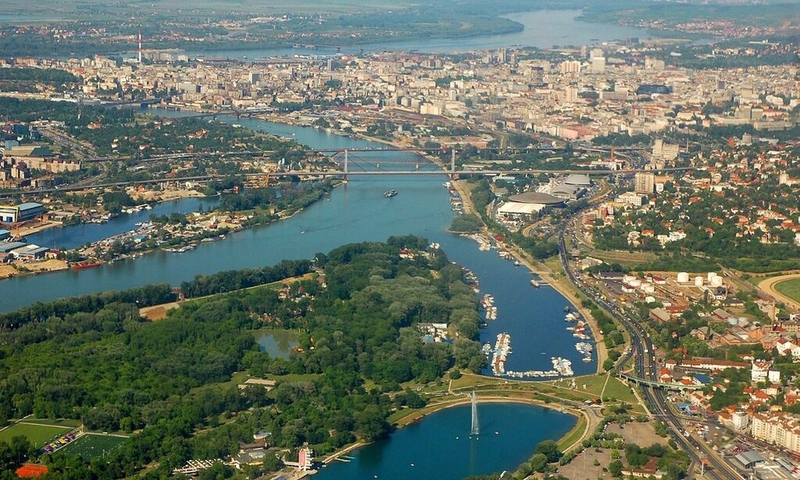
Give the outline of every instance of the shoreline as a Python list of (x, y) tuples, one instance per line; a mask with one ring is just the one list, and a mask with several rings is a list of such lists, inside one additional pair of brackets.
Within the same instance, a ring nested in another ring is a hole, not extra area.
[[(577, 296), (573, 291), (574, 287), (563, 278), (556, 278), (557, 274), (544, 264), (533, 259), (516, 244), (504, 244), (510, 254), (533, 274), (537, 275), (546, 282), (545, 286), (550, 286), (566, 299), (583, 317), (591, 330), (597, 354), (597, 366), (595, 374), (603, 373), (603, 363), (608, 357), (608, 351), (603, 340), (603, 335), (590, 311), (582, 305)], [(472, 202), (470, 193), (466, 187), (466, 180), (457, 180), (451, 182), (461, 196), (465, 214), (474, 212), (474, 206)], [(491, 233), (484, 223), (482, 233), (491, 237)]]
[[(63, 260), (46, 260), (30, 264), (36, 269), (20, 270), (12, 264), (0, 265), (0, 281), (17, 277), (69, 271), (77, 271), (81, 268), (73, 268), (76, 263)], [(220, 237), (208, 237), (182, 242), (178, 246), (190, 246), (211, 240), (215, 241), (224, 240), (224, 236), (244, 231), (258, 226), (270, 224), (291, 218), (306, 209), (302, 207), (295, 209), (288, 209), (275, 213), (279, 217), (266, 224), (258, 223), (244, 227), (240, 225), (232, 227)], [(207, 196), (195, 190), (183, 190), (181, 191), (173, 191), (166, 195), (160, 195), (156, 198), (148, 198), (142, 195), (137, 196), (138, 200), (151, 204), (159, 204), (193, 198), (206, 198)], [(166, 251), (164, 247), (159, 246), (153, 249), (139, 250), (119, 256), (110, 260), (104, 260), (92, 257), (92, 263), (96, 263), (100, 266), (123, 260), (134, 260), (139, 257), (161, 251)], [(23, 237), (52, 228), (65, 228), (62, 222), (47, 222), (47, 224), (39, 224), (32, 229), (19, 236)], [(125, 233), (123, 232), (91, 242), (91, 244), (65, 250), (70, 251), (87, 250)], [(321, 194), (319, 201), (329, 193)], [(234, 215), (237, 212), (222, 212)], [(336, 183), (333, 188), (339, 187)], [(57, 266), (52, 264), (58, 262)]]
[[(576, 428), (581, 428), (581, 417), (586, 421), (583, 434), (575, 443), (564, 449), (565, 453), (584, 439), (586, 435), (591, 429), (591, 421), (587, 413), (582, 410), (559, 403), (547, 403), (540, 400), (517, 397), (506, 397), (498, 395), (490, 395), (483, 397), (478, 397), (478, 405), (487, 403), (498, 404), (522, 404), (557, 411), (575, 417), (577, 423), (570, 430), (557, 440), (558, 441), (571, 435)], [(471, 403), (471, 399), (465, 394), (455, 394), (458, 398), (427, 406), (414, 412), (404, 416), (394, 422), (395, 429), (401, 429), (417, 421), (424, 421), (425, 417), (432, 415), (446, 409)], [(341, 456), (363, 447), (371, 444), (371, 442), (358, 441), (326, 456), (322, 463), (329, 464)]]

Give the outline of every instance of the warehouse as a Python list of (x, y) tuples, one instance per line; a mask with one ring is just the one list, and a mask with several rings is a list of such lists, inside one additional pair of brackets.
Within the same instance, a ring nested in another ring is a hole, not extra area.
[(4, 205), (0, 205), (0, 222), (9, 223), (16, 223), (21, 222), (35, 218), (45, 212), (45, 207), (41, 203), (29, 202), (14, 206)]

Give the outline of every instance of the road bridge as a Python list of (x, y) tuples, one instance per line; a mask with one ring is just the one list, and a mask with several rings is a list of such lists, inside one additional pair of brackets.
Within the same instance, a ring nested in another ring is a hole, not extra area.
[[(356, 154), (351, 156), (350, 150), (338, 150), (328, 157), (338, 165), (338, 169), (314, 171), (299, 169), (293, 163), (288, 169), (280, 171), (240, 174), (244, 178), (277, 179), (286, 177), (309, 178), (342, 178), (346, 180), (349, 176), (424, 175), (449, 175), (452, 179), (481, 176), (491, 177), (503, 175), (571, 174), (606, 175), (630, 174), (640, 172), (675, 172), (689, 170), (691, 167), (675, 167), (655, 169), (628, 168), (624, 169), (520, 169), (511, 171), (490, 169), (457, 170), (455, 162), (455, 150), (451, 150), (450, 165), (443, 167), (420, 153), (430, 151), (425, 149), (392, 149), (367, 149), (355, 150)], [(223, 175), (208, 175), (162, 179), (144, 180), (86, 185), (65, 186), (55, 189), (24, 190), (24, 193), (38, 194), (59, 191), (77, 191), (92, 188), (121, 187), (144, 184), (155, 184), (167, 181), (205, 181), (223, 178)], [(193, 158), (208, 157), (264, 156), (274, 153), (266, 151), (217, 151), (197, 153), (181, 152), (154, 156), (137, 160), (141, 162), (154, 161), (184, 160)], [(86, 162), (127, 161), (133, 157), (101, 157), (82, 160)], [(21, 192), (15, 189), (0, 193), (0, 197), (9, 196)], [(407, 152), (414, 155), (400, 156), (392, 153)]]
[(618, 373), (618, 376), (623, 379), (641, 386), (644, 386), (656, 388), (661, 388), (669, 390), (676, 390), (680, 391), (695, 390), (703, 388), (703, 385), (687, 385), (679, 383), (666, 383), (655, 380), (652, 380), (630, 375), (623, 373)]
[(182, 116), (179, 118), (195, 118), (193, 119), (210, 118), (215, 119), (219, 116), (229, 115), (227, 116), (234, 116), (238, 119), (244, 117), (251, 117), (255, 115), (270, 113), (274, 113), (275, 109), (271, 107), (262, 107), (264, 108), (246, 109), (234, 109), (222, 110), (207, 112), (202, 111), (194, 114)]

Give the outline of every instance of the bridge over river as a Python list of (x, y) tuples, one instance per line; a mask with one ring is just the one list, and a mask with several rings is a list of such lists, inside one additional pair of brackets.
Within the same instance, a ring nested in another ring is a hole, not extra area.
[[(451, 179), (481, 176), (557, 174), (622, 175), (640, 172), (673, 172), (687, 170), (691, 167), (676, 167), (657, 169), (628, 168), (622, 169), (525, 169), (505, 170), (482, 168), (458, 169), (455, 162), (456, 150), (451, 150), (450, 165), (442, 165), (426, 153), (442, 150), (384, 148), (382, 149), (328, 150), (311, 151), (316, 153), (325, 155), (337, 166), (329, 169), (313, 170), (303, 168), (293, 163), (286, 168), (282, 167), (275, 171), (239, 174), (246, 178), (265, 179), (268, 184), (271, 180), (288, 177), (307, 178), (347, 178), (353, 176), (449, 175)], [(56, 188), (25, 190), (24, 193), (33, 194), (56, 192), (79, 191), (94, 188), (104, 188), (191, 181), (209, 181), (221, 179), (230, 176), (219, 174), (189, 176), (101, 183), (89, 185), (84, 184), (71, 186), (67, 185)], [(140, 162), (172, 160), (185, 160), (190, 158), (218, 156), (222, 158), (229, 158), (237, 156), (254, 157), (272, 152), (225, 152), (207, 153), (175, 153), (139, 159)], [(86, 162), (129, 161), (131, 157), (119, 158), (106, 158), (85, 159)], [(21, 192), (11, 190), (0, 193), (0, 198)]]

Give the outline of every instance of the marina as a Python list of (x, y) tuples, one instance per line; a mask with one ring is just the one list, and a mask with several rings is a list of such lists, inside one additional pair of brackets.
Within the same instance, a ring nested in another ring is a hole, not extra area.
[(485, 294), (479, 303), (485, 312), (485, 320), (497, 320), (497, 306), (494, 305), (494, 297), (489, 294)]
[(551, 360), (553, 369), (549, 370), (539, 370), (511, 371), (505, 372), (504, 376), (520, 379), (537, 379), (548, 378), (569, 377), (574, 375), (572, 368), (572, 362), (566, 358), (558, 357), (552, 357)]
[(495, 376), (500, 376), (505, 375), (505, 364), (507, 357), (511, 352), (510, 342), (512, 337), (507, 333), (502, 333), (497, 335), (497, 339), (492, 354), (491, 365), (492, 371)]
[[(486, 235), (459, 236), (444, 231), (453, 222), (453, 206), (462, 203), (454, 186), (443, 176), (439, 177), (352, 177), (345, 188), (334, 189), (322, 202), (317, 202), (291, 218), (266, 226), (228, 233), (223, 241), (197, 240), (184, 250), (180, 245), (163, 245), (180, 251), (161, 251), (139, 257), (134, 261), (115, 262), (77, 272), (21, 277), (3, 281), (8, 300), (2, 309), (10, 309), (36, 301), (106, 290), (109, 284), (121, 289), (166, 281), (174, 286), (197, 275), (274, 264), (285, 259), (309, 258), (350, 242), (383, 241), (393, 235), (419, 234), (445, 251), (450, 261), (465, 268), (464, 281), (477, 294), (476, 303), (484, 296), (480, 291), (491, 293), (490, 310), (481, 309), (479, 337), (481, 344), (494, 345), (498, 334), (505, 333), (510, 337), (504, 364), (505, 372), (548, 372), (553, 370), (551, 357), (569, 359), (575, 375), (594, 372), (596, 362), (581, 363), (582, 356), (575, 348), (576, 338), (573, 333), (555, 327), (564, 314), (565, 298), (554, 289), (533, 288), (529, 269), (514, 266), (514, 256), (506, 254), (504, 262), (499, 256), (504, 250), (502, 240)], [(216, 197), (208, 199), (191, 198), (154, 205), (151, 211), (144, 209), (132, 214), (123, 214), (103, 225), (70, 226), (41, 233), (50, 240), (46, 244), (70, 247), (121, 233), (136, 235), (133, 231), (145, 226), (151, 215), (188, 214), (201, 209), (207, 211), (220, 201)], [(254, 119), (219, 118), (256, 130), (292, 137), (314, 148), (366, 148), (372, 145), (365, 141), (331, 135), (316, 129), (274, 124)], [(387, 212), (386, 203), (374, 201), (392, 189), (405, 193), (392, 198), (392, 209)], [(491, 375), (491, 353), (483, 373)], [(528, 379), (547, 378), (539, 374), (523, 377)], [(514, 338), (513, 355), (510, 354), (510, 338)], [(182, 112), (165, 112), (176, 116)]]

